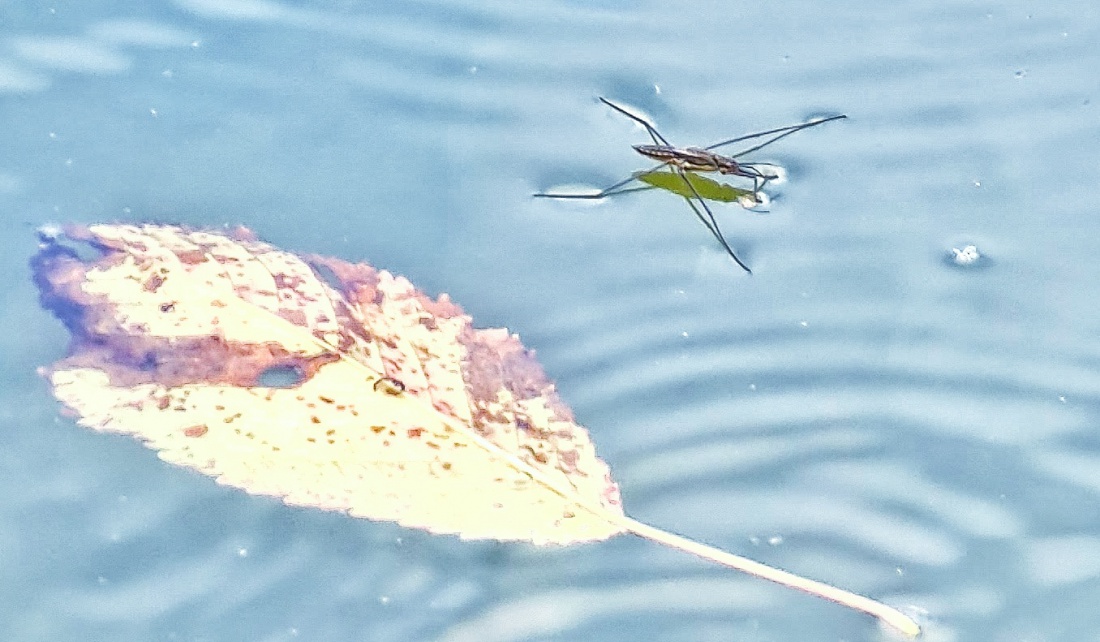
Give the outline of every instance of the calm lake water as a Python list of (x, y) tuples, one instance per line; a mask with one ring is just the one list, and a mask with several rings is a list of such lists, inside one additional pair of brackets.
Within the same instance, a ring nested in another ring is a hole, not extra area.
[[(508, 326), (533, 348), (614, 471), (633, 517), (877, 598), (917, 615), (929, 640), (1100, 641), (1100, 189), (1100, 13), (1093, 2), (595, 2), (178, 0), (158, 3), (84, 1), (77, 3), (0, 2), (0, 206), (4, 375), (0, 393), (0, 617), (4, 640), (394, 641), (880, 640), (888, 635), (859, 614), (630, 538), (564, 549), (465, 541), (279, 504), (168, 466), (131, 439), (92, 434), (62, 416), (35, 368), (64, 356), (67, 334), (39, 305), (27, 264), (39, 225), (70, 221), (161, 221), (210, 227), (244, 224), (278, 247), (365, 261), (406, 276), (429, 293), (449, 292), (483, 326)], [(765, 214), (715, 205), (721, 226), (755, 275), (742, 274), (675, 195), (649, 192), (588, 203), (531, 199), (531, 193), (565, 184), (606, 185), (649, 165), (631, 149), (646, 133), (596, 101), (603, 95), (646, 113), (671, 141), (693, 146), (837, 112), (850, 118), (800, 133), (752, 156), (789, 170)], [(967, 267), (949, 259), (969, 244), (983, 257)]]

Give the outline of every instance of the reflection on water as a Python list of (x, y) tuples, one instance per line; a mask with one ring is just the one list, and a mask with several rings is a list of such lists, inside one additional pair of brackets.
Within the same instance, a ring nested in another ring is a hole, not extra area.
[[(363, 3), (179, 0), (158, 7), (5, 5), (0, 10), (0, 195), (6, 275), (1, 334), (9, 364), (3, 387), (0, 519), (17, 527), (0, 531), (1, 617), (12, 639), (400, 640), (877, 639), (883, 635), (865, 618), (630, 538), (561, 550), (466, 542), (277, 505), (165, 466), (137, 444), (83, 432), (58, 414), (35, 370), (61, 353), (65, 331), (38, 308), (26, 268), (39, 224), (71, 220), (159, 220), (211, 226), (245, 224), (276, 245), (370, 262), (406, 275), (429, 292), (448, 291), (484, 325), (508, 325), (534, 347), (617, 475), (634, 517), (923, 613), (928, 640), (1092, 640), (1097, 629), (1100, 446), (1095, 437), (1099, 391), (1095, 161), (1099, 138), (1094, 89), (1096, 13), (1085, 6), (895, 4), (886, 9), (800, 2), (778, 16), (765, 5), (573, 3)], [(532, 200), (530, 194), (557, 184), (607, 185), (648, 165), (630, 148), (647, 136), (596, 101), (600, 95), (639, 107), (677, 144), (698, 145), (825, 113), (848, 113), (849, 120), (783, 140), (752, 158), (787, 169), (764, 214), (715, 203), (720, 226), (755, 275), (743, 276), (674, 194), (625, 194), (594, 204)], [(951, 258), (976, 245), (981, 263), (963, 268)]]

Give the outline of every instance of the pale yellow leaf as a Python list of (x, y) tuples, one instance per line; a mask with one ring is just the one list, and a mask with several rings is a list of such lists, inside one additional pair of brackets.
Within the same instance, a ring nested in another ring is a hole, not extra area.
[[(258, 241), (245, 229), (213, 233), (174, 226), (97, 225), (69, 228), (64, 237), (46, 237), (33, 265), (43, 301), (72, 331), (70, 356), (44, 370), (57, 397), (83, 425), (99, 431), (132, 434), (157, 451), (162, 459), (213, 476), (221, 483), (285, 501), (472, 539), (486, 538), (562, 544), (600, 540), (626, 531), (736, 569), (830, 599), (873, 615), (911, 636), (920, 630), (910, 618), (873, 600), (754, 562), (625, 517), (610, 471), (530, 353), (505, 329), (474, 329), (470, 318), (444, 295), (433, 300), (387, 272), (324, 257), (300, 257)], [(296, 373), (288, 385), (268, 381), (273, 372)], [(81, 258), (79, 245), (98, 251), (96, 259)]]

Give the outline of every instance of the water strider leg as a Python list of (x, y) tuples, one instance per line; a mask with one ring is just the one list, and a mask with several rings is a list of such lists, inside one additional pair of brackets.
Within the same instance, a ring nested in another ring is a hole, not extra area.
[[(612, 195), (634, 191), (653, 189), (652, 186), (622, 189), (627, 185), (636, 180), (637, 176), (631, 176), (608, 187), (595, 193), (585, 194), (559, 193), (536, 193), (532, 195), (534, 197), (564, 199), (601, 199)], [(639, 176), (655, 171), (664, 165), (660, 165), (656, 167), (639, 174)]]
[[(534, 197), (567, 199), (589, 199), (594, 200), (621, 193), (653, 189), (652, 185), (633, 189), (620, 189), (634, 181), (639, 177), (654, 172), (668, 164), (662, 163), (623, 180), (592, 194), (539, 193), (532, 194)], [(651, 137), (655, 144), (669, 145), (668, 141), (651, 125), (644, 120), (603, 97), (599, 97), (600, 101), (644, 127)]]
[(731, 258), (742, 268), (751, 275), (752, 271), (746, 264), (739, 259), (724, 237), (720, 230), (716, 219), (709, 207), (688, 178), (685, 172), (681, 168), (676, 168), (676, 172), (680, 175), (706, 213), (705, 218), (691, 198), (684, 197), (696, 216), (719, 242)]
[(624, 108), (603, 97), (599, 97), (599, 100), (621, 114), (641, 125), (647, 130), (655, 144), (668, 146), (672, 145), (649, 123), (640, 117), (628, 111)]
[(768, 140), (730, 156), (730, 158), (737, 158), (763, 148), (785, 137), (807, 128), (813, 127), (831, 121), (848, 118), (846, 115), (838, 115), (818, 120), (774, 129), (738, 137), (719, 142), (704, 148), (709, 151), (730, 144), (773, 134), (778, 134)]

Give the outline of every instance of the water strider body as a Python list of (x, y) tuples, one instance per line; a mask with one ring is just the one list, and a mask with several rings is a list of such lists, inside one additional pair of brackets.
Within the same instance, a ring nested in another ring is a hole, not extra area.
[[(600, 101), (644, 127), (654, 143), (632, 146), (638, 153), (658, 162), (657, 166), (636, 174), (596, 193), (589, 194), (537, 193), (536, 197), (571, 199), (599, 199), (624, 191), (624, 187), (630, 183), (667, 166), (680, 176), (692, 196), (685, 199), (697, 217), (739, 266), (751, 274), (751, 269), (739, 259), (722, 234), (711, 210), (687, 176), (688, 172), (717, 173), (745, 178), (753, 180), (752, 207), (763, 202), (758, 194), (769, 181), (778, 177), (773, 174), (764, 173), (757, 164), (740, 162), (735, 159), (765, 147), (800, 130), (847, 117), (838, 115), (733, 138), (703, 148), (693, 147), (679, 147), (672, 145), (647, 121), (601, 96)], [(723, 146), (771, 135), (768, 140), (730, 156), (712, 151)], [(694, 201), (703, 207), (701, 212)]]
[(733, 175), (753, 179), (769, 179), (774, 177), (765, 175), (753, 166), (749, 165), (742, 166), (733, 159), (702, 148), (691, 147), (685, 148), (679, 148), (669, 145), (634, 145), (633, 149), (642, 155), (666, 165), (673, 165), (684, 171), (716, 173), (727, 175)]

